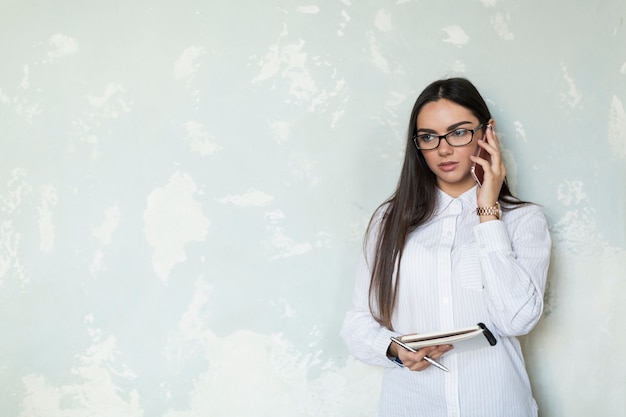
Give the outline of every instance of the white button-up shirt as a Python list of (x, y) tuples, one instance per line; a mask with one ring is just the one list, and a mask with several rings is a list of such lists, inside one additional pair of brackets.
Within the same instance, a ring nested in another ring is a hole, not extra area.
[[(528, 205), (505, 211), (501, 220), (480, 223), (476, 211), (476, 189), (472, 188), (456, 199), (438, 190), (438, 203), (433, 217), (408, 236), (401, 262), (397, 302), (392, 321), (394, 332), (382, 327), (373, 318), (369, 310), (368, 295), (371, 272), (367, 265), (372, 263), (375, 242), (371, 239), (359, 264), (352, 306), (345, 318), (342, 334), (352, 354), (365, 363), (385, 367), (378, 416), (477, 417), (528, 417), (537, 415), (537, 407), (532, 394), (517, 336), (528, 333), (540, 318), (543, 308), (543, 299), (550, 254), (551, 242), (545, 217), (538, 206)], [(385, 356), (392, 336), (410, 333), (424, 333), (472, 326), (483, 322), (494, 334), (497, 340), (497, 346), (466, 352), (448, 352), (439, 361), (451, 370), (447, 373), (432, 366), (421, 372), (414, 372), (396, 365)], [(378, 223), (371, 232), (377, 234)], [(380, 211), (375, 220), (380, 222)]]

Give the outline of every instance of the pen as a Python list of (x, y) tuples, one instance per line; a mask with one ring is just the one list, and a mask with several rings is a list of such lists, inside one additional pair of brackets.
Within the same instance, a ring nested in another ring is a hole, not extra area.
[[(446, 372), (449, 372), (449, 369), (433, 359), (427, 356), (424, 356), (423, 360), (425, 360), (436, 367)], [(391, 336), (391, 340), (400, 346), (407, 350), (411, 352), (417, 352), (416, 350), (405, 344), (396, 338)]]

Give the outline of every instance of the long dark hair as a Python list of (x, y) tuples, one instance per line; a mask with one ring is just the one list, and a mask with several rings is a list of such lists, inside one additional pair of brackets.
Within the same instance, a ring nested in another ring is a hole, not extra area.
[[(450, 78), (436, 81), (427, 86), (418, 97), (414, 105), (409, 122), (404, 161), (397, 187), (392, 196), (381, 205), (376, 212), (383, 210), (379, 231), (376, 235), (369, 293), (370, 310), (375, 319), (384, 326), (392, 330), (392, 317), (396, 302), (401, 259), (407, 235), (412, 231), (430, 219), (433, 214), (437, 199), (437, 183), (435, 174), (429, 169), (422, 153), (415, 148), (412, 139), (416, 131), (417, 117), (425, 104), (443, 99), (449, 100), (470, 110), (482, 124), (492, 119), (487, 105), (475, 86), (469, 80), (462, 78)], [(513, 196), (505, 180), (499, 194), (503, 210), (510, 209), (520, 204), (526, 204)], [(379, 217), (375, 214), (370, 221), (367, 232), (368, 238), (373, 236), (371, 231)], [(369, 244), (366, 238), (365, 246)]]

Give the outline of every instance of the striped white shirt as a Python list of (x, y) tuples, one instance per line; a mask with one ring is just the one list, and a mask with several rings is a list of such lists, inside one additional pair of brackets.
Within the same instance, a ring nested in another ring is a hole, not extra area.
[[(368, 247), (359, 264), (352, 306), (345, 317), (342, 334), (352, 354), (358, 359), (368, 364), (385, 367), (378, 411), (379, 417), (487, 417), (491, 416), (528, 417), (537, 415), (537, 407), (532, 394), (517, 336), (528, 333), (538, 321), (543, 309), (543, 299), (550, 254), (551, 242), (545, 217), (539, 206), (527, 205), (504, 212), (501, 220), (480, 223), (476, 211), (476, 187), (455, 199), (438, 190), (438, 201), (434, 217), (408, 236), (400, 268), (400, 279), (396, 309), (393, 318), (394, 333), (379, 325), (372, 317), (368, 304), (370, 272), (366, 258), (371, 262), (374, 241), (370, 240)], [(447, 373), (432, 366), (421, 372), (414, 372), (393, 363), (385, 356), (392, 335), (430, 332), (471, 326), (483, 322), (494, 334), (498, 342), (496, 346), (468, 352), (448, 352), (439, 361), (451, 370)]]

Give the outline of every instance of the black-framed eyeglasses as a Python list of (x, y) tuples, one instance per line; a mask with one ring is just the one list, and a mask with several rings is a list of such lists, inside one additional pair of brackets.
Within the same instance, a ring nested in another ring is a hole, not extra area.
[(448, 144), (452, 147), (458, 147), (466, 145), (472, 142), (475, 133), (484, 127), (486, 123), (481, 123), (475, 129), (458, 128), (443, 135), (439, 135), (432, 133), (416, 133), (413, 137), (413, 141), (416, 147), (421, 150), (429, 150), (436, 149), (440, 145), (441, 139), (445, 139)]

